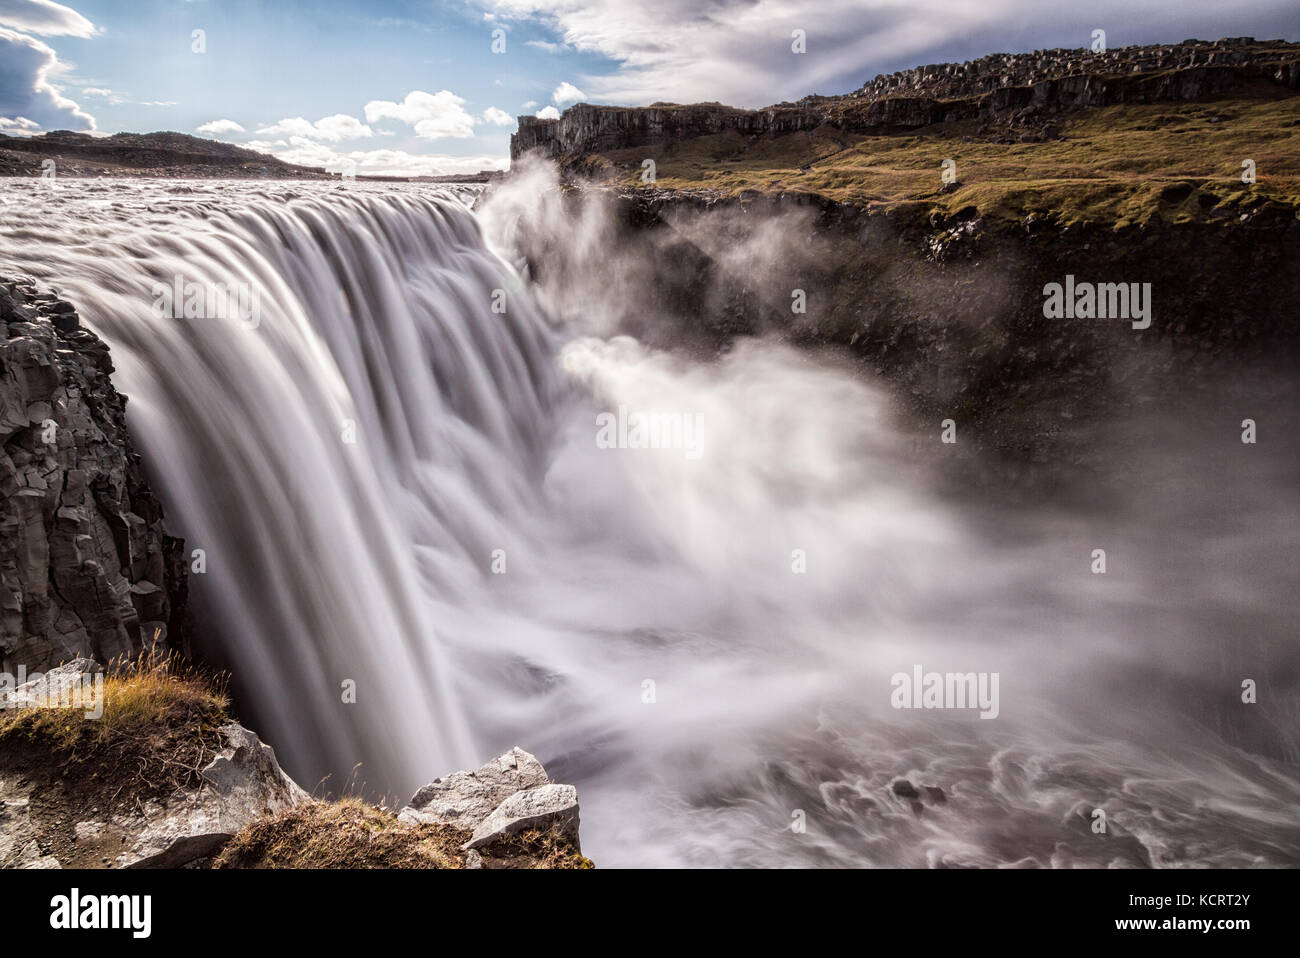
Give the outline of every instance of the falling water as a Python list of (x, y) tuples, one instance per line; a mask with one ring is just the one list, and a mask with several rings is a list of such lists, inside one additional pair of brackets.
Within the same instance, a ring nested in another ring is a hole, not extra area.
[[(609, 315), (615, 263), (561, 289), (528, 284), (509, 262), (508, 215), (470, 213), (467, 194), (441, 188), (136, 182), (61, 182), (56, 191), (13, 182), (0, 209), (0, 273), (24, 272), (60, 289), (110, 344), (133, 428), (166, 501), (170, 525), (204, 556), (206, 572), (193, 578), (212, 655), (235, 672), (241, 709), (300, 781), (342, 783), (357, 763), (368, 788), (403, 798), (424, 781), (521, 744), (581, 791), (584, 848), (602, 864), (1039, 865), (1293, 864), (1300, 860), (1293, 587), (1287, 578), (1295, 550), (1294, 460), (1264, 451), (1247, 466), (1207, 449), (1205, 436), (1158, 432), (1167, 444), (1102, 517), (1057, 507), (1013, 511), (952, 500), (883, 389), (837, 359), (758, 338), (705, 362), (619, 336)], [(932, 671), (999, 673), (1000, 714), (891, 709), (891, 676), (919, 665)], [(601, 448), (596, 417), (620, 409), (691, 417), (700, 427), (698, 450)], [(162, 310), (163, 290), (219, 286), (246, 310)], [(897, 778), (942, 788), (947, 801), (917, 807), (890, 787)], [(1254, 675), (1266, 700), (1242, 718), (1236, 683)], [(1090, 575), (1086, 557), (1103, 541), (1121, 574)], [(554, 242), (600, 246), (556, 223)], [(1099, 807), (1112, 824), (1106, 837), (1091, 829)]]

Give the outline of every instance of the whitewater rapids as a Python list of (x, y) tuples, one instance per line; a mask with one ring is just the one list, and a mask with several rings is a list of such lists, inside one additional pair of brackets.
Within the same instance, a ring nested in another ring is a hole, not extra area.
[[(239, 710), (301, 784), (339, 791), (351, 780), (400, 802), (427, 780), (522, 745), (580, 792), (584, 849), (599, 865), (1066, 866), (1294, 865), (1300, 862), (1294, 577), (1297, 531), (1294, 460), (1273, 446), (1243, 464), (1235, 448), (1209, 453), (1202, 433), (1169, 437), (1111, 511), (1007, 510), (946, 497), (885, 389), (835, 358), (751, 338), (714, 360), (690, 359), (618, 335), (599, 305), (613, 278), (593, 269), (586, 289), (538, 289), (512, 266), (508, 216), (470, 212), (473, 191), (413, 186), (61, 180), (54, 189), (13, 179), (0, 186), (0, 275), (26, 274), (58, 289), (110, 345), (131, 426), (166, 505), (169, 528), (203, 553), (206, 571), (191, 578), (204, 653), (233, 670)], [(1000, 714), (892, 709), (891, 676), (916, 667), (1000, 675)], [(698, 418), (701, 456), (674, 449), (601, 448), (596, 417), (621, 408)], [(256, 290), (256, 315), (179, 318), (156, 309), (160, 286)], [(916, 810), (890, 788), (897, 778), (942, 788), (948, 801)], [(1260, 704), (1239, 705), (1240, 680), (1258, 680)], [(1104, 545), (1112, 568), (1091, 575), (1090, 551)], [(1106, 811), (1108, 834), (1094, 833), (1095, 809)], [(557, 224), (555, 242), (583, 242)]]

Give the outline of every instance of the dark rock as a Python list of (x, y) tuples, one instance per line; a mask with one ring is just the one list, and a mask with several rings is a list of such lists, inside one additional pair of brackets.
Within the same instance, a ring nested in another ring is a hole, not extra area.
[(920, 794), (914, 785), (908, 779), (898, 779), (893, 782), (891, 787), (894, 795), (906, 799), (919, 799)]
[(79, 323), (75, 307), (24, 282), (0, 282), (0, 317), (6, 324), (0, 346), (0, 614), (0, 669), (44, 669), (81, 655), (101, 661), (140, 652), (147, 643), (140, 623), (151, 622), (150, 644), (160, 622), (170, 644), (179, 647), (187, 636), (184, 545), (165, 533), (162, 509), (148, 484), (125, 427), (125, 401), (110, 381), (113, 368), (106, 345)]

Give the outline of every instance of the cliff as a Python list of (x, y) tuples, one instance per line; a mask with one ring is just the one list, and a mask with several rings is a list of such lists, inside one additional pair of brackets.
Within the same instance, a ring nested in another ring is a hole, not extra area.
[(827, 126), (846, 133), (889, 133), (972, 119), (990, 123), (1033, 124), (1083, 109), (1113, 105), (1189, 101), (1240, 90), (1259, 83), (1300, 90), (1300, 45), (1279, 41), (1258, 42), (1248, 39), (1226, 39), (1212, 42), (1189, 40), (1180, 44), (1122, 48), (1095, 54), (1085, 50), (1054, 50), (991, 56), (961, 64), (933, 65), (879, 77), (847, 96), (808, 96), (796, 103), (781, 103), (757, 110), (744, 110), (713, 103), (682, 105), (661, 103), (641, 108), (577, 104), (555, 119), (519, 116), (519, 130), (511, 139), (511, 160), (533, 151), (562, 159), (677, 141), (732, 132), (746, 137), (783, 135)]
[(11, 673), (20, 665), (38, 670), (82, 655), (104, 662), (134, 654), (161, 641), (178, 647), (186, 637), (187, 586), (183, 542), (166, 534), (161, 506), (150, 487), (125, 425), (125, 398), (114, 389), (107, 346), (80, 323), (73, 305), (22, 280), (0, 282), (0, 529), (0, 668)]

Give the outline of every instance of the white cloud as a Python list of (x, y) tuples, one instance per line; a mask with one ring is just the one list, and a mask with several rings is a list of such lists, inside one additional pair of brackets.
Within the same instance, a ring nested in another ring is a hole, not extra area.
[(372, 101), (366, 104), (364, 112), (367, 122), (372, 123), (382, 119), (393, 119), (411, 126), (417, 136), (428, 139), (473, 137), (474, 119), (464, 108), (465, 99), (447, 90), (442, 90), (435, 94), (419, 91), (410, 91), (401, 103), (389, 101)]
[(488, 123), (501, 126), (509, 126), (515, 124), (515, 118), (505, 111), (494, 107), (488, 107), (483, 114), (483, 120)]
[(561, 52), (568, 49), (565, 44), (538, 40), (525, 41), (525, 45), (531, 47), (553, 54)]
[[(707, 0), (659, 0), (655, 3), (631, 3), (626, 0), (474, 0), (503, 21), (528, 21), (579, 53), (606, 58), (612, 69), (574, 79), (597, 101), (641, 105), (661, 100), (686, 103), (712, 99), (738, 106), (759, 107), (813, 93), (846, 93), (879, 74), (923, 64), (1050, 47), (1087, 48), (1093, 28), (1106, 27), (1110, 44), (1176, 42), (1192, 35), (1210, 39), (1227, 35), (1296, 36), (1295, 0), (1259, 0), (1233, 5), (1207, 0), (1165, 0), (1140, 4), (1127, 0), (1095, 0), (1083, 5), (1036, 0)], [(793, 53), (791, 33), (797, 28), (806, 31), (806, 53)]]
[(287, 149), (283, 141), (272, 143), (257, 141), (241, 144), (247, 148), (271, 154), (286, 162), (338, 172), (349, 168), (359, 175), (430, 176), (474, 173), (483, 170), (499, 170), (507, 168), (508, 162), (503, 156), (457, 156), (412, 154), (405, 151), (384, 149), (367, 151), (338, 152), (323, 144), (301, 137), (290, 137)]
[(246, 132), (244, 127), (237, 122), (229, 119), (219, 119), (202, 124), (196, 128), (196, 132), (214, 135), (233, 133), (242, 133)]
[(522, 104), (521, 108), (525, 110), (530, 110), (538, 106), (537, 101), (533, 100), (530, 100)]
[(560, 112), (555, 106), (547, 106), (536, 112), (536, 117), (544, 119), (556, 119), (560, 118)]
[(95, 120), (74, 101), (63, 96), (51, 82), (50, 77), (67, 68), (58, 59), (53, 49), (35, 38), (0, 27), (0, 117), (24, 117), (39, 124), (43, 129), (69, 129), (79, 131), (95, 130)]
[(302, 117), (286, 118), (274, 124), (258, 128), (256, 133), (268, 135), (296, 136), (308, 139), (336, 143), (346, 139), (368, 138), (374, 135), (370, 127), (355, 118), (345, 114), (335, 114), (321, 119), (313, 123)]
[(354, 117), (344, 114), (336, 114), (322, 118), (316, 122), (315, 126), (320, 138), (333, 142), (349, 139), (367, 138), (373, 136), (373, 131), (366, 125)]
[(28, 135), (40, 130), (40, 125), (25, 117), (11, 118), (0, 117), (0, 131), (12, 135)]
[(572, 84), (566, 81), (557, 86), (553, 93), (552, 97), (553, 103), (558, 106), (562, 106), (567, 103), (582, 101), (586, 99), (586, 94)]
[(33, 34), (52, 36), (70, 36), (88, 38), (96, 33), (95, 25), (75, 10), (51, 0), (0, 0), (0, 27), (7, 27)]
[(82, 89), (82, 94), (86, 96), (108, 97), (113, 95), (113, 91), (109, 89), (105, 88), (88, 87)]

